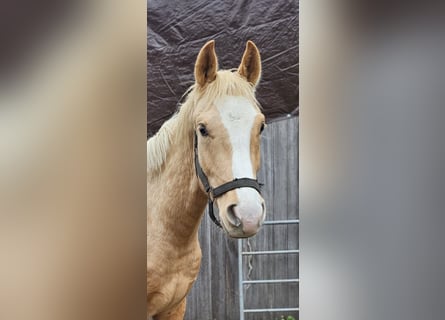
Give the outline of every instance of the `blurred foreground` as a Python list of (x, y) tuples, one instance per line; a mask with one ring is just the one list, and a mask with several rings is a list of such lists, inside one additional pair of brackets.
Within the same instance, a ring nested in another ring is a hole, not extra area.
[(307, 1), (301, 5), (300, 132), (300, 293), (301, 319), (360, 320), (388, 319), (392, 320), (443, 319), (445, 253), (444, 213), (445, 113), (445, 44), (444, 5), (438, 2), (376, 1)]
[(13, 1), (2, 5), (1, 17), (0, 92), (0, 319), (117, 319), (145, 317), (145, 138), (146, 134), (145, 39), (146, 27), (145, 4), (127, 1), (123, 4), (113, 1), (45, 1), (41, 2)]

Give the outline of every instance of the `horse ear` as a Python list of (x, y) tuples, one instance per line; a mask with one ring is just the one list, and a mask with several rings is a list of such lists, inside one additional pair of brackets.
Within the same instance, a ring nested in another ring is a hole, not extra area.
[(209, 83), (215, 80), (218, 67), (218, 63), (216, 54), (215, 49), (215, 41), (211, 40), (204, 45), (201, 49), (198, 55), (195, 65), (195, 79), (199, 86), (203, 87), (207, 83)]
[(247, 42), (245, 51), (243, 55), (241, 63), (238, 69), (239, 74), (242, 76), (255, 87), (258, 83), (261, 75), (261, 59), (259, 51), (255, 44), (251, 40), (247, 41)]

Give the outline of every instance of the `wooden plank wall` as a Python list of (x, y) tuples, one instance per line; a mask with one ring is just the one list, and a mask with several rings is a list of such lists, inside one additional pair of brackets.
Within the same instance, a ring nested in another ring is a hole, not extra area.
[[(212, 223), (206, 212), (200, 229), (199, 236), (203, 255), (201, 268), (198, 279), (187, 298), (187, 310), (185, 320), (239, 320), (239, 308), (237, 240), (228, 237)], [(262, 137), (262, 163), (258, 179), (264, 183), (263, 192), (267, 209), (266, 220), (298, 219), (298, 116), (269, 123)], [(243, 258), (244, 279), (282, 279), (299, 277), (298, 254), (286, 255), (252, 256)], [(298, 298), (298, 284), (254, 284), (244, 287), (244, 300), (245, 308), (297, 307), (299, 303)], [(298, 224), (287, 226), (263, 226), (262, 230), (254, 237), (243, 241), (243, 251), (298, 249)], [(246, 320), (279, 320), (281, 315), (290, 315), (298, 320), (298, 312), (276, 313), (264, 313), (246, 314)]]

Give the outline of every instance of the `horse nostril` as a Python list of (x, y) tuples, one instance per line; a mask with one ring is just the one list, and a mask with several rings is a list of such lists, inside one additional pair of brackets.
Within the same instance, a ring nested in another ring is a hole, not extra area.
[(265, 219), (266, 213), (266, 209), (264, 201), (262, 201), (261, 204), (262, 209), (261, 218), (261, 224)]
[(241, 221), (237, 216), (235, 212), (235, 210), (236, 204), (231, 204), (233, 205), (228, 206), (227, 211), (227, 217), (230, 223), (236, 227), (238, 227), (241, 225)]

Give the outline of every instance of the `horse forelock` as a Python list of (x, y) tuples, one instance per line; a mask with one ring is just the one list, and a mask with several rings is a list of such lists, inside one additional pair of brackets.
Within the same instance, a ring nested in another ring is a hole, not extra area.
[(214, 107), (214, 101), (225, 96), (241, 96), (246, 98), (251, 101), (253, 106), (259, 110), (262, 109), (255, 97), (254, 87), (233, 70), (219, 70), (215, 80), (203, 87), (192, 86), (185, 92), (186, 97), (185, 102), (181, 105), (179, 109), (169, 120), (164, 123), (155, 136), (149, 139), (147, 143), (147, 169), (148, 173), (153, 174), (161, 172), (169, 151), (174, 142), (179, 142), (179, 145), (187, 146), (191, 146), (193, 142), (194, 120), (197, 114), (203, 110), (198, 110)]

